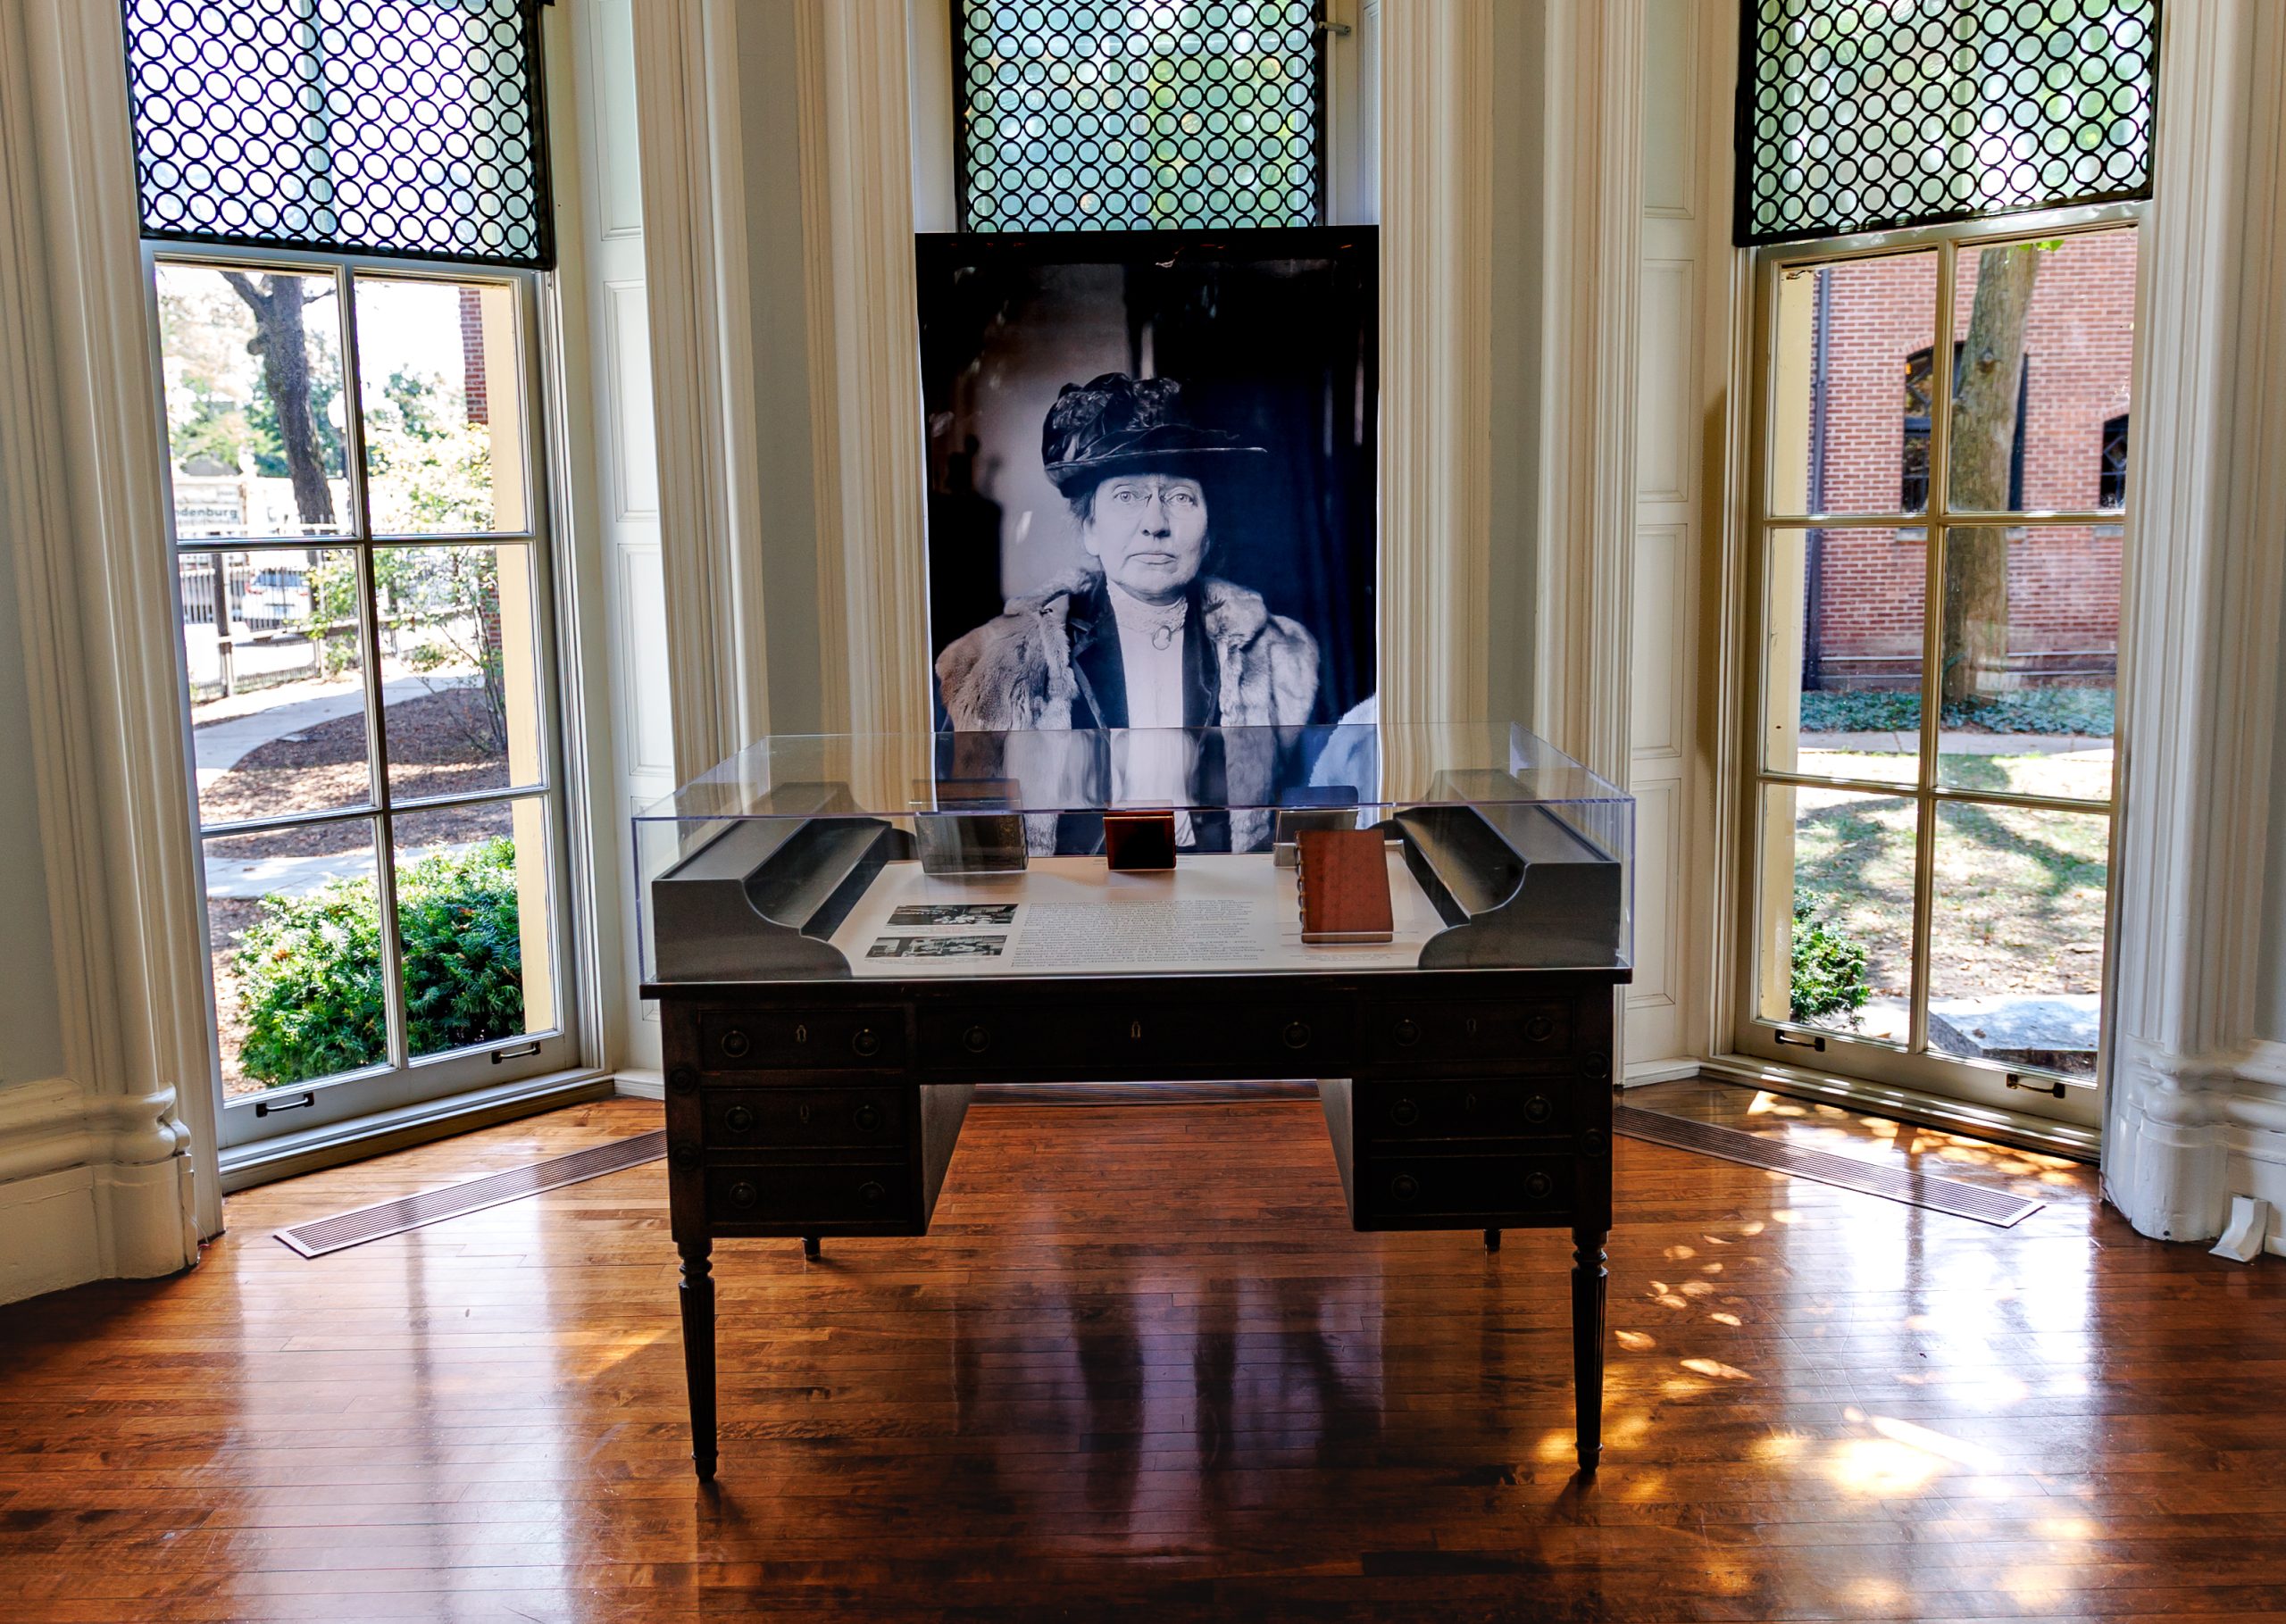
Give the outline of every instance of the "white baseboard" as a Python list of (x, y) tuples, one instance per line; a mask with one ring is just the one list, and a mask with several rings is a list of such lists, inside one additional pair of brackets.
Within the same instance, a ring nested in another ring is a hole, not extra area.
[(1765, 1088), (1794, 1097), (1834, 1103), (1854, 1110), (2089, 1162), (2098, 1162), (2101, 1138), (2097, 1131), (2026, 1114), (1954, 1101), (1926, 1093), (1769, 1062), (1751, 1056), (1731, 1054), (1714, 1057), (1700, 1066), (1701, 1075)]
[(1622, 1088), (1631, 1088), (1663, 1082), (1695, 1079), (1702, 1073), (1706, 1062), (1695, 1057), (1629, 1062), (1625, 1066), (1621, 1085)]
[(664, 1095), (663, 1075), (656, 1070), (621, 1070), (615, 1076), (614, 1091), (620, 1096), (663, 1101)]
[(136, 1096), (94, 1095), (71, 1079), (60, 1077), (0, 1089), (0, 1303), (105, 1278), (149, 1278), (178, 1272), (198, 1261), (191, 1167), (180, 1129), (172, 1120), (172, 1090)]

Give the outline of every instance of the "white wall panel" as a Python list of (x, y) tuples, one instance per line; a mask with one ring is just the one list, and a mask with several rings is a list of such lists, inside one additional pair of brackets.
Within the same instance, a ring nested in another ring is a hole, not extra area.
[(1638, 533), (1631, 720), (1632, 754), (1639, 771), (1648, 760), (1678, 755), (1683, 747), (1687, 718), (1684, 714), (1685, 650), (1675, 635), (1684, 610), (1679, 565), (1687, 527), (1669, 524), (1643, 526)]
[(589, 152), (597, 205), (593, 225), (601, 238), (639, 237), (643, 228), (636, 110), (632, 0), (592, 0), (593, 93), (588, 104)]
[(1648, 502), (1689, 503), (1692, 497), (1698, 406), (1694, 267), (1689, 260), (1655, 259), (1645, 262), (1641, 274), (1639, 372), (1637, 488), (1639, 496)]
[(605, 284), (605, 331), (609, 447), (611, 454), (611, 501), (615, 520), (656, 519), (659, 499), (655, 422), (650, 408), (652, 387), (647, 301), (645, 284), (638, 280)]
[(1703, 0), (1645, 0), (1646, 53), (1644, 94), (1643, 185), (1645, 214), (1649, 217), (1688, 217), (1693, 213), (1697, 177), (1693, 162), (1698, 127), (1696, 90), (1698, 26)]
[(625, 771), (632, 779), (658, 781), (663, 794), (673, 787), (672, 713), (667, 673), (663, 662), (646, 651), (661, 647), (667, 634), (664, 579), (660, 548), (655, 539), (647, 542), (625, 542), (617, 545), (621, 636), (620, 660), (624, 682), (621, 734), (626, 741)]

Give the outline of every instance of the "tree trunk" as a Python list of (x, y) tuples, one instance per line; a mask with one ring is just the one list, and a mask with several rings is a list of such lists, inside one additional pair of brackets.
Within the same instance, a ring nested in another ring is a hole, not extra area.
[(276, 275), (264, 277), (259, 284), (242, 273), (231, 271), (224, 275), (254, 317), (256, 331), (246, 350), (262, 360), (265, 383), (275, 406), (279, 432), (300, 522), (312, 529), (333, 529), (337, 521), (311, 403), (311, 379), (303, 312), (303, 277)]
[[(2026, 245), (1981, 250), (1972, 313), (1950, 393), (1948, 497), (1954, 511), (2004, 511), (2009, 504), (2029, 309), (2044, 250)], [(1946, 538), (1941, 654), (1941, 700), (1956, 705), (2008, 686), (2007, 534), (2002, 526), (1950, 529)]]

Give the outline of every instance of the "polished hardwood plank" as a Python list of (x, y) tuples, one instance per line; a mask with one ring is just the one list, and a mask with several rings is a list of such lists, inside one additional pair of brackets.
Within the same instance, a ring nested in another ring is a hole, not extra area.
[(663, 1169), (656, 1163), (310, 1262), (270, 1238), (276, 1227), (656, 1127), (656, 1104), (614, 1100), (235, 1196), (202, 1268), (169, 1281), (94, 1286), (0, 1310), (0, 1616), (14, 1620), (956, 1619), (2085, 1620), (2286, 1618), (2286, 1262), (2239, 1266), (2139, 1238), (2097, 1201), (2091, 1169), (1716, 1084), (1668, 1084), (1630, 1100), (2037, 1195), (2051, 1204), (2009, 1232), (1623, 1138), (1609, 1264), (1610, 1370), (1602, 1472), (1573, 1472), (1569, 1234), (1516, 1231), (1489, 1257), (1475, 1235), (1351, 1233), (1317, 1107), (1306, 1099), (1130, 1108), (997, 1103), (972, 1112), (930, 1237), (831, 1242), (811, 1265), (795, 1241), (719, 1244), (722, 1480), (691, 1481)]

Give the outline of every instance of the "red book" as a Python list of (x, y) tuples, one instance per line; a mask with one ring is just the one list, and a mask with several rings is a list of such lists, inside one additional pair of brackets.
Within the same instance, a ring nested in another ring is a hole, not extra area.
[(1376, 830), (1305, 830), (1298, 835), (1297, 887), (1305, 944), (1381, 943), (1393, 940), (1393, 912), (1383, 836)]

